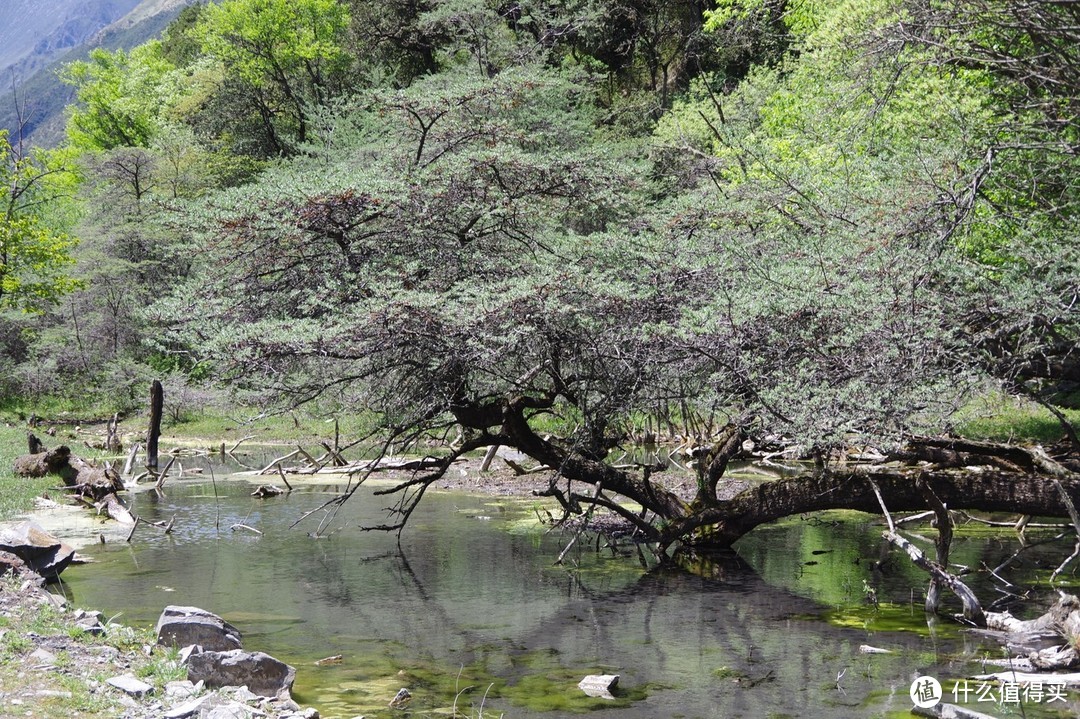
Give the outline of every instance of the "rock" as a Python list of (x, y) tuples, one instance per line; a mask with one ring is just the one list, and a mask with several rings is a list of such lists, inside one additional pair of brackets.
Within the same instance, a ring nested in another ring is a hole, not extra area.
[(72, 560), (75, 554), (74, 550), (33, 522), (27, 521), (0, 531), (0, 551), (9, 552), (17, 556), (32, 570), (49, 581), (55, 581)]
[(578, 686), (587, 696), (609, 699), (615, 699), (611, 692), (617, 686), (619, 679), (619, 675), (588, 675), (579, 682)]
[(163, 715), (165, 719), (185, 719), (199, 713), (203, 706), (210, 700), (210, 696), (203, 696), (187, 701), (172, 708), (167, 711)]
[(237, 703), (231, 703), (214, 707), (208, 712), (202, 715), (206, 719), (250, 719), (255, 714), (255, 710), (243, 704)]
[(133, 697), (140, 698), (152, 692), (154, 687), (130, 675), (123, 675), (108, 679), (107, 683)]
[(76, 626), (86, 632), (95, 636), (99, 636), (105, 633), (105, 628), (102, 622), (104, 615), (98, 611), (88, 611), (79, 609), (74, 612), (72, 617)]
[(241, 635), (238, 629), (218, 616), (197, 607), (167, 606), (163, 611), (156, 625), (157, 643), (161, 645), (183, 647), (198, 645), (211, 652), (231, 651), (242, 648)]
[(6, 551), (0, 551), (0, 578), (9, 574), (19, 577), (27, 577), (35, 574), (25, 562), (21, 558), (16, 555)]
[(190, 645), (185, 647), (180, 651), (178, 659), (181, 666), (186, 666), (191, 655), (202, 651), (202, 647), (195, 645)]
[(389, 702), (389, 707), (395, 709), (403, 709), (411, 701), (412, 697), (411, 693), (406, 688), (402, 688), (397, 693), (393, 699)]
[(182, 698), (186, 699), (198, 695), (202, 689), (202, 685), (198, 685), (186, 680), (180, 681), (170, 681), (165, 686), (165, 696), (173, 699)]
[(38, 648), (28, 656), (36, 665), (53, 666), (57, 660), (54, 654), (43, 648)]
[(223, 652), (209, 651), (192, 654), (188, 662), (188, 679), (193, 682), (204, 681), (208, 687), (247, 686), (251, 692), (264, 697), (276, 697), (291, 690), (295, 677), (295, 669), (264, 653), (258, 652), (252, 653), (237, 649)]

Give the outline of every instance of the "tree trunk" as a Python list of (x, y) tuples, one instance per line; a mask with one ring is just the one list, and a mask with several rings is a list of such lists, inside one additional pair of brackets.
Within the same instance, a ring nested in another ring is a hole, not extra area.
[[(1042, 475), (997, 471), (952, 470), (887, 471), (877, 468), (856, 468), (843, 472), (828, 472), (765, 483), (747, 490), (731, 499), (672, 520), (660, 532), (663, 546), (688, 537), (697, 546), (727, 548), (755, 527), (784, 517), (807, 512), (840, 509), (879, 513), (880, 507), (869, 480), (878, 484), (890, 511), (913, 511), (927, 509), (927, 503), (915, 480), (920, 476), (940, 500), (951, 509), (971, 509), (1043, 516), (1068, 517), (1068, 512), (1052, 481)], [(1074, 503), (1080, 501), (1080, 478), (1073, 477), (1060, 482)]]
[(154, 380), (151, 385), (150, 400), (150, 413), (146, 452), (146, 466), (148, 470), (156, 471), (158, 464), (158, 441), (160, 434), (161, 421), (163, 408), (163, 388), (159, 380)]

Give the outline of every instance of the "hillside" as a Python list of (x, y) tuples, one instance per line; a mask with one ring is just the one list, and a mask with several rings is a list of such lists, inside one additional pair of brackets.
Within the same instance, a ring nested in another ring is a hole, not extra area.
[(140, 0), (10, 0), (0, 5), (0, 71), (7, 84), (13, 73), (16, 81), (20, 82), (37, 70), (75, 47), (84, 43), (100, 30), (122, 17), (136, 6)]
[[(63, 109), (73, 99), (72, 90), (57, 79), (57, 70), (65, 63), (84, 58), (94, 46), (112, 49), (134, 47), (159, 34), (189, 0), (13, 0), (0, 4), (0, 68), (7, 91), (0, 95), (0, 127), (17, 137), (20, 121), (20, 108), (24, 136), (40, 146), (57, 145), (62, 138), (64, 120)], [(10, 88), (13, 82), (19, 105), (17, 110)]]

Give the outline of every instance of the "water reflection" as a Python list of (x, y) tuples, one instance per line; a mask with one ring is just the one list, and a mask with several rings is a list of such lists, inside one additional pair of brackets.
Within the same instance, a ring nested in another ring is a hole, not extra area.
[[(860, 521), (797, 521), (761, 528), (740, 543), (736, 554), (691, 558), (682, 569), (645, 568), (633, 545), (597, 554), (587, 546), (575, 546), (563, 568), (552, 564), (568, 538), (532, 531), (528, 504), (450, 494), (430, 494), (401, 538), (357, 531), (358, 525), (383, 518), (386, 500), (363, 491), (342, 507), (329, 537), (310, 538), (304, 523), (290, 532), (289, 524), (342, 489), (338, 484), (308, 485), (284, 497), (253, 500), (249, 482), (167, 484), (165, 494), (143, 493), (135, 498), (132, 511), (150, 520), (175, 521), (171, 535), (141, 525), (131, 543), (111, 542), (88, 549), (97, 564), (69, 569), (64, 576), (74, 601), (149, 626), (166, 604), (193, 604), (221, 614), (244, 632), (244, 646), (270, 653), (298, 666), (297, 698), (320, 708), (324, 716), (380, 715), (398, 688), (407, 685), (415, 697), (409, 709), (418, 716), (449, 711), (460, 691), (459, 711), (484, 701), (486, 710), (509, 717), (556, 717), (587, 709), (594, 717), (880, 716), (909, 710), (908, 685), (919, 672), (960, 677), (971, 670), (970, 660), (994, 649), (952, 628), (930, 635), (913, 587), (925, 579), (905, 564), (884, 562), (878, 529)], [(582, 697), (575, 684), (587, 673), (619, 673), (624, 692), (614, 704)], [(956, 561), (983, 562), (987, 543), (959, 544)], [(862, 655), (861, 643), (891, 649), (890, 655)], [(864, 602), (865, 587), (874, 588), (882, 605), (875, 609)], [(340, 665), (314, 666), (316, 659), (343, 654)], [(230, 529), (240, 523), (264, 534)]]

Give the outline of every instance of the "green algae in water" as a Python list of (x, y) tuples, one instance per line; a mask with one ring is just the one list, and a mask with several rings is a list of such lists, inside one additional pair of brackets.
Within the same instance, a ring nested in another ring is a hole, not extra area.
[(941, 622), (932, 627), (928, 624), (926, 615), (921, 605), (901, 604), (882, 602), (877, 605), (861, 604), (841, 606), (825, 613), (823, 617), (831, 624), (838, 627), (861, 629), (873, 632), (908, 632), (923, 636), (947, 637), (952, 638), (961, 636), (962, 626), (948, 622)]

